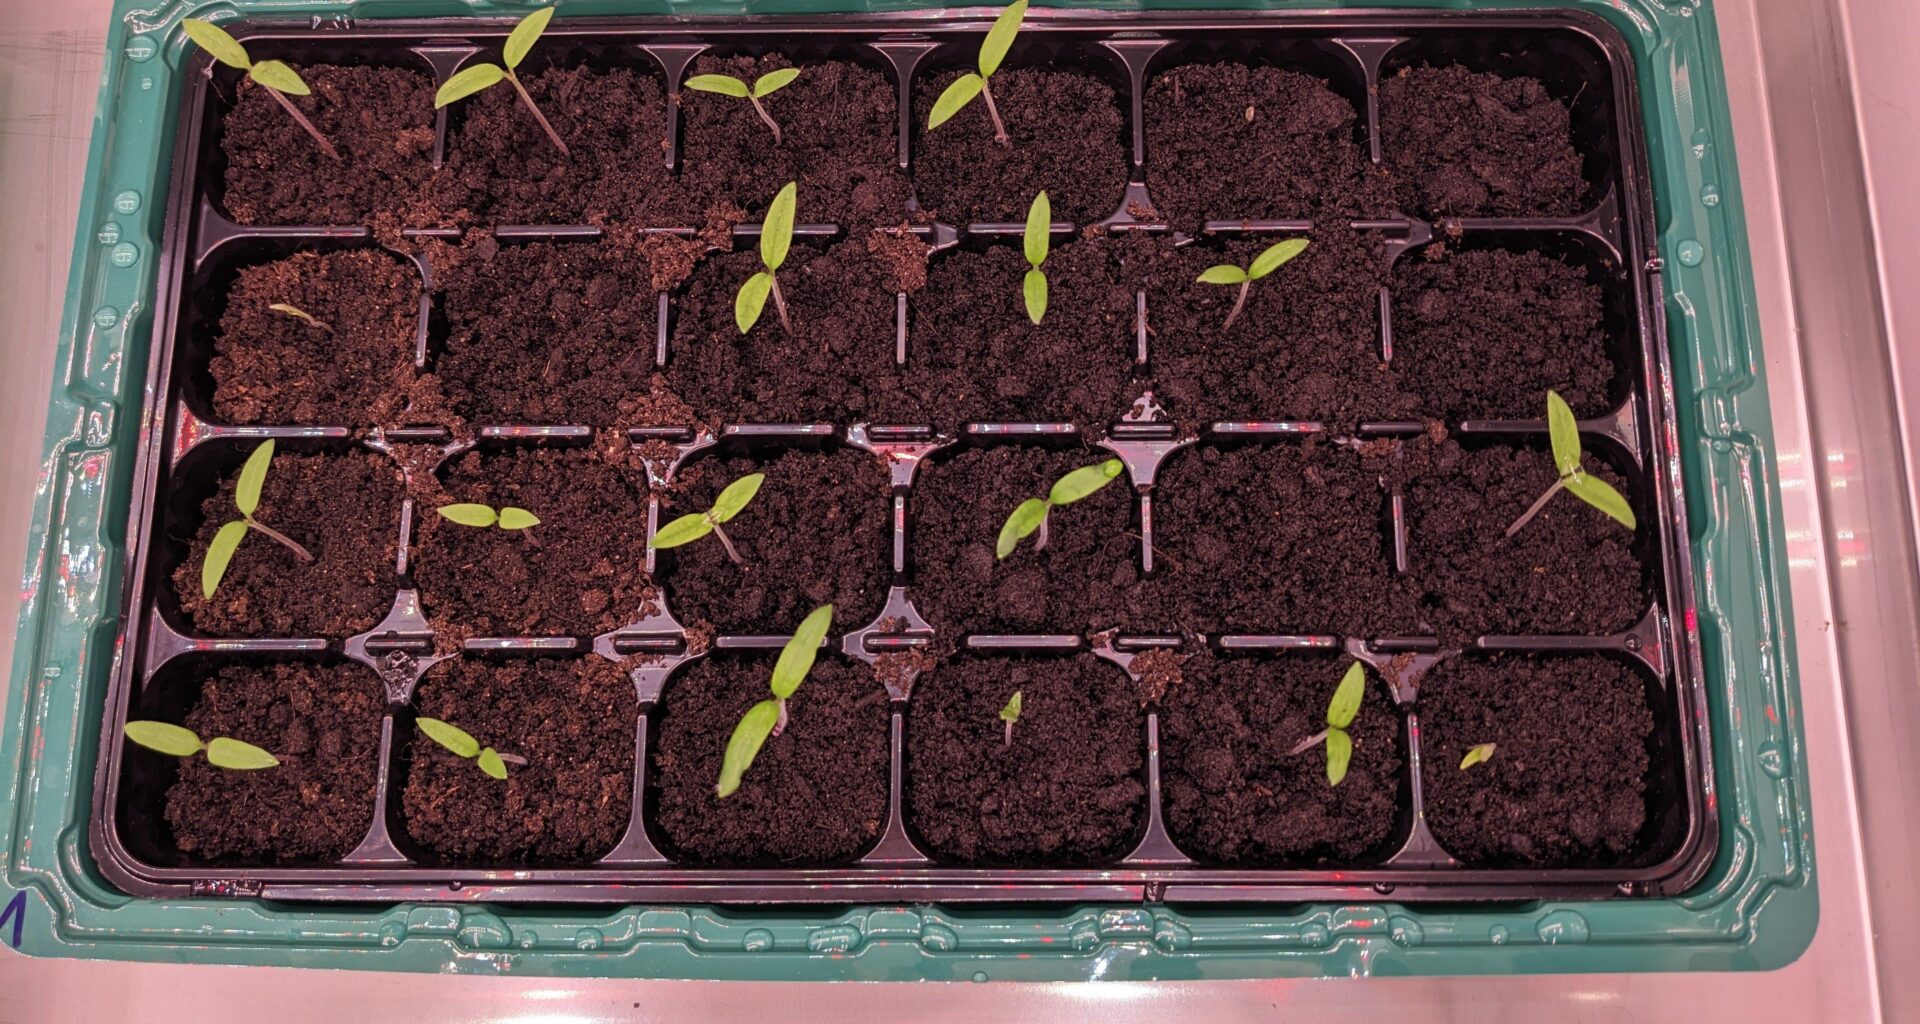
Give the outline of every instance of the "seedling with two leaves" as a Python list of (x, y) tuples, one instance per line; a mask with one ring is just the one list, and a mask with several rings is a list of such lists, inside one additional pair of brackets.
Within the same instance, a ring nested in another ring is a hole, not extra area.
[(267, 307), (271, 310), (304, 321), (310, 326), (316, 327), (328, 333), (332, 333), (332, 329), (329, 325), (302, 309), (290, 303), (273, 303)]
[(497, 780), (505, 780), (508, 776), (506, 764), (511, 763), (522, 767), (527, 763), (525, 759), (512, 754), (501, 754), (491, 747), (482, 747), (474, 737), (456, 726), (436, 718), (420, 717), (415, 720), (420, 730), (436, 743), (461, 758), (475, 760), (483, 773)]
[(1628, 501), (1607, 482), (1583, 470), (1578, 424), (1569, 406), (1556, 391), (1547, 392), (1547, 419), (1551, 449), (1558, 478), (1504, 533), (1511, 538), (1536, 517), (1555, 495), (1565, 490), (1607, 515), (1631, 531), (1637, 528), (1636, 518)]
[(1046, 311), (1049, 297), (1049, 282), (1042, 268), (1050, 249), (1051, 219), (1050, 202), (1046, 193), (1043, 189), (1036, 196), (1029, 210), (1023, 236), (1024, 254), (1030, 266), (1023, 279), (1023, 297), (1027, 313), (1032, 323), (1039, 326)]
[(515, 70), (528, 54), (553, 17), (554, 9), (549, 7), (535, 11), (520, 21), (511, 32), (502, 49), (502, 64), (481, 63), (468, 66), (448, 79), (435, 93), (435, 108), (439, 109), (490, 87), (504, 80), (510, 83), (523, 103), (532, 114), (563, 159), (571, 159), (570, 150), (541, 111), (516, 75)]
[(1460, 770), (1465, 770), (1477, 764), (1489, 761), (1495, 752), (1496, 744), (1490, 742), (1473, 746), (1467, 751), (1460, 764)]
[(1014, 727), (1023, 710), (1023, 691), (1015, 691), (1006, 704), (999, 712), (998, 717), (1004, 722), (1004, 746), (1010, 746)]
[(1002, 560), (1012, 554), (1022, 540), (1038, 531), (1039, 536), (1034, 549), (1038, 552), (1046, 547), (1049, 539), (1048, 524), (1050, 513), (1053, 508), (1081, 500), (1097, 492), (1122, 474), (1125, 468), (1121, 459), (1113, 458), (1100, 463), (1079, 468), (1062, 477), (1051, 486), (1047, 499), (1030, 498), (1018, 505), (1001, 528), (996, 545), (996, 558)]
[(787, 703), (810, 671), (832, 622), (833, 605), (827, 603), (809, 614), (783, 648), (776, 662), (770, 682), (772, 698), (758, 702), (745, 713), (728, 740), (716, 789), (716, 797), (723, 799), (737, 790), (743, 776), (768, 738), (781, 735), (788, 723)]
[(265, 89), (306, 132), (328, 158), (339, 161), (339, 153), (311, 122), (287, 97), (310, 95), (311, 89), (293, 68), (278, 60), (252, 61), (244, 46), (226, 31), (203, 19), (189, 18), (182, 21), (182, 28), (190, 38), (219, 62), (245, 72), (246, 76)]
[(1268, 275), (1303, 252), (1310, 245), (1307, 239), (1288, 239), (1275, 244), (1258, 254), (1249, 266), (1244, 268), (1231, 264), (1216, 265), (1203, 271), (1196, 280), (1200, 283), (1219, 285), (1239, 285), (1239, 290), (1236, 299), (1222, 327), (1223, 331), (1230, 328), (1243, 310), (1252, 283)]
[(722, 490), (708, 510), (681, 516), (658, 530), (649, 542), (649, 547), (656, 549), (675, 548), (699, 539), (711, 533), (720, 540), (729, 558), (736, 564), (745, 564), (722, 525), (742, 512), (756, 495), (765, 479), (765, 473), (754, 473), (735, 480)]
[(311, 563), (315, 558), (307, 549), (284, 534), (254, 519), (275, 447), (275, 440), (269, 439), (254, 449), (243, 466), (236, 485), (234, 501), (241, 518), (221, 525), (205, 553), (201, 575), (203, 598), (213, 598), (240, 544), (250, 530), (257, 531), (284, 546), (303, 563)]
[(927, 128), (931, 131), (952, 118), (977, 96), (983, 99), (994, 128), (996, 144), (1010, 148), (1011, 142), (992, 95), (989, 80), (1001, 65), (1015, 39), (1028, 6), (1028, 0), (1017, 0), (998, 16), (983, 41), (978, 54), (977, 71), (964, 74), (951, 83), (936, 100), (930, 112)]
[(278, 766), (280, 762), (274, 755), (259, 747), (228, 737), (216, 737), (205, 743), (191, 730), (164, 722), (140, 720), (126, 722), (123, 731), (127, 739), (138, 745), (175, 757), (188, 758), (204, 750), (207, 761), (216, 767), (231, 770), (259, 770)]
[(788, 334), (793, 333), (787, 307), (775, 273), (784, 262), (790, 250), (797, 200), (797, 183), (789, 182), (773, 198), (763, 219), (759, 243), (759, 250), (764, 269), (754, 274), (743, 283), (735, 298), (736, 324), (743, 335), (749, 332), (761, 315), (770, 294), (782, 327)]
[(742, 80), (731, 76), (712, 74), (696, 75), (686, 80), (683, 86), (693, 90), (738, 98), (747, 99), (755, 111), (772, 132), (775, 145), (780, 145), (783, 139), (781, 127), (769, 113), (761, 100), (796, 80), (800, 74), (799, 68), (785, 68), (773, 71), (759, 77), (750, 86)]
[(475, 503), (457, 503), (438, 507), (436, 510), (440, 516), (456, 524), (477, 528), (491, 528), (496, 526), (503, 530), (515, 530), (528, 531), (540, 524), (541, 520), (531, 512), (519, 507), (506, 506), (496, 510), (487, 505)]
[(1352, 739), (1347, 729), (1357, 715), (1365, 695), (1365, 671), (1362, 663), (1356, 662), (1349, 666), (1337, 687), (1326, 712), (1327, 728), (1301, 741), (1288, 752), (1294, 756), (1324, 742), (1326, 749), (1326, 774), (1330, 787), (1339, 785), (1347, 774), (1352, 752)]

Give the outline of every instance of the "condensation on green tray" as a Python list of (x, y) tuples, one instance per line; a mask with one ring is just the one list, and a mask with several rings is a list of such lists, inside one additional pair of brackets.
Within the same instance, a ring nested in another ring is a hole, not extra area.
[[(441, 905), (305, 910), (227, 899), (132, 901), (105, 886), (88, 864), (86, 831), (100, 706), (116, 637), (123, 514), (140, 419), (143, 366), (164, 192), (183, 38), (177, 23), (204, 7), (211, 16), (409, 17), (525, 14), (528, 6), (474, 2), (313, 3), (249, 0), (154, 5), (118, 0), (78, 225), (39, 479), (0, 762), (6, 772), (0, 939), (32, 955), (425, 971), (753, 979), (1125, 979), (1603, 971), (1764, 969), (1787, 963), (1809, 943), (1817, 916), (1810, 824), (1778, 498), (1742, 209), (1711, 4), (1638, 0), (1568, 3), (1611, 20), (1634, 47), (1664, 231), (1660, 238), (1687, 487), (1716, 498), (1691, 509), (1722, 833), (1719, 858), (1701, 890), (1683, 899), (1416, 910), (1390, 903), (1191, 909), (1149, 904), (1041, 911), (879, 907), (759, 914), (748, 908), (636, 907), (590, 913)], [(568, 0), (566, 15), (826, 13), (869, 9), (855, 0), (651, 3)], [(1290, 9), (1328, 5), (1257, 2), (1094, 4), (1087, 7)], [(1397, 7), (1484, 8), (1543, 5), (1406, 0)], [(887, 11), (943, 6), (887, 0)]]

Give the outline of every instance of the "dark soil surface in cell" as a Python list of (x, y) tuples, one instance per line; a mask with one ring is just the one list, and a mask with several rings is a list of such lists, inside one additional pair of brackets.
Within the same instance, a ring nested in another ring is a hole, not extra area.
[(481, 746), (526, 759), (527, 765), (508, 764), (505, 782), (486, 776), (473, 760), (460, 758), (411, 727), (399, 742), (412, 750), (403, 797), (406, 831), (413, 841), (446, 863), (583, 863), (610, 852), (626, 831), (632, 798), (637, 702), (633, 684), (617, 666), (597, 658), (458, 661), (430, 672), (420, 683), (413, 705), (420, 715), (441, 719), (466, 730)]
[(403, 491), (402, 470), (389, 459), (366, 452), (306, 455), (282, 451), (273, 457), (254, 519), (292, 538), (313, 556), (313, 562), (302, 562), (286, 547), (254, 529), (241, 541), (213, 598), (203, 598), (201, 574), (206, 551), (221, 526), (240, 517), (232, 496), (245, 455), (236, 452), (231, 471), (221, 479), (218, 491), (205, 499), (189, 557), (172, 572), (174, 592), (193, 631), (212, 636), (343, 638), (370, 629), (390, 610), (395, 592), (393, 573)]
[(422, 218), (415, 208), (431, 175), (434, 130), (433, 81), (427, 74), (397, 68), (304, 65), (297, 69), (312, 91), (310, 96), (288, 98), (302, 111), (341, 156), (332, 160), (265, 89), (245, 77), (237, 83), (237, 103), (225, 117), (221, 144), (226, 157), (224, 208), (229, 217), (240, 224), (348, 225), (391, 219), (410, 226)]
[(1023, 223), (1035, 193), (1047, 190), (1054, 218), (1081, 226), (1110, 217), (1121, 206), (1128, 174), (1128, 154), (1123, 138), (1124, 115), (1114, 90), (1098, 78), (1075, 72), (1003, 68), (992, 77), (990, 86), (1012, 145), (998, 146), (984, 99), (978, 97), (940, 127), (928, 132), (924, 126), (938, 96), (962, 73), (958, 70), (920, 79), (916, 85), (914, 181), (921, 204), (936, 217), (954, 223)]
[(1165, 696), (1161, 721), (1165, 812), (1170, 836), (1184, 849), (1204, 859), (1239, 864), (1351, 864), (1375, 861), (1392, 853), (1393, 842), (1401, 837), (1399, 808), (1405, 753), (1400, 719), (1379, 680), (1370, 674), (1363, 707), (1347, 730), (1354, 744), (1347, 774), (1337, 787), (1328, 785), (1325, 744), (1293, 755), (1295, 745), (1327, 727), (1325, 711), (1350, 660), (1298, 656), (1225, 658), (1203, 653), (1185, 662), (1181, 679)]
[(1320, 79), (1294, 71), (1229, 63), (1184, 65), (1161, 73), (1149, 83), (1144, 100), (1147, 150), (1147, 181), (1157, 214), (1190, 231), (1208, 219), (1304, 219), (1322, 215), (1379, 216), (1391, 209), (1392, 197), (1383, 177), (1372, 171), (1362, 139), (1359, 116), (1349, 102)]
[(657, 722), (652, 761), (655, 825), (677, 855), (703, 863), (792, 865), (842, 863), (858, 855), (878, 838), (888, 814), (889, 715), (885, 691), (869, 671), (823, 655), (788, 704), (789, 723), (782, 735), (768, 739), (734, 793), (722, 800), (714, 796), (726, 746), (735, 726), (751, 706), (770, 697), (768, 684), (775, 658), (704, 660), (688, 668), (669, 685)]
[(890, 572), (891, 493), (888, 473), (876, 455), (855, 448), (826, 452), (790, 452), (771, 459), (728, 457), (692, 460), (677, 473), (680, 489), (666, 497), (659, 520), (662, 527), (682, 514), (704, 511), (727, 484), (756, 471), (767, 475), (752, 503), (723, 527), (745, 564), (731, 562), (718, 538), (711, 535), (660, 554), (658, 569), (675, 616), (684, 625), (705, 623), (724, 633), (790, 634), (817, 605), (834, 603), (835, 633), (864, 626), (878, 614), (888, 594)]
[(1405, 257), (1395, 266), (1393, 285), (1394, 363), (1404, 387), (1420, 396), (1423, 414), (1454, 420), (1469, 418), (1539, 419), (1544, 415), (1545, 391), (1556, 389), (1580, 417), (1600, 416), (1613, 404), (1614, 367), (1609, 356), (1603, 316), (1603, 290), (1579, 268), (1540, 253), (1476, 250), (1447, 253), (1437, 246)]
[[(419, 316), (420, 278), (412, 266), (382, 251), (355, 250), (326, 253), (301, 253), (282, 260), (242, 269), (228, 294), (211, 360), (214, 415), (223, 422), (244, 425), (270, 424), (374, 426), (392, 421), (405, 409), (406, 392), (414, 377), (413, 359)], [(312, 316), (318, 324), (269, 306), (288, 304)]]
[(1176, 454), (1161, 470), (1155, 492), (1156, 583), (1186, 628), (1205, 632), (1333, 635), (1366, 637), (1405, 636), (1419, 631), (1415, 589), (1393, 573), (1385, 503), (1378, 470), (1367, 467), (1359, 454), (1316, 438), (1305, 442), (1222, 449), (1205, 446)]
[(1105, 450), (1055, 451), (1023, 445), (1003, 445), (969, 450), (920, 468), (911, 497), (909, 545), (915, 606), (947, 641), (969, 633), (1091, 633), (1110, 628), (1178, 628), (1171, 609), (1163, 609), (1142, 583), (1134, 497), (1124, 474), (1091, 496), (1050, 512), (1047, 547), (1036, 551), (1031, 537), (1003, 562), (994, 558), (998, 533), (1012, 511), (1026, 498), (1046, 496), (1053, 482), (1072, 470), (1112, 458)]
[(166, 816), (181, 852), (197, 862), (316, 863), (335, 860), (351, 852), (367, 834), (373, 813), (384, 700), (378, 680), (362, 666), (279, 662), (259, 665), (227, 665), (204, 680), (200, 697), (183, 724), (206, 741), (223, 736), (258, 746), (281, 760), (277, 767), (246, 772), (216, 768), (200, 756), (179, 760), (179, 777), (167, 793)]
[[(801, 223), (898, 224), (904, 217), (909, 186), (898, 166), (897, 90), (882, 72), (850, 62), (829, 61), (802, 65), (799, 79), (759, 101), (783, 131), (779, 145), (748, 99), (682, 89), (682, 181), (690, 194), (712, 200), (726, 200), (753, 212), (755, 221), (775, 193), (790, 180), (798, 183), (798, 216)], [(750, 84), (771, 71), (794, 66), (784, 55), (770, 54), (758, 58), (701, 56), (688, 75), (721, 74)]]
[[(908, 708), (905, 799), (908, 825), (940, 859), (979, 865), (1071, 866), (1107, 862), (1125, 855), (1140, 837), (1145, 815), (1143, 712), (1130, 680), (1116, 667), (1085, 653), (1069, 659), (962, 659), (944, 663), (918, 679)], [(1015, 691), (1022, 692), (1022, 711), (1008, 745), (999, 712)]]
[(568, 423), (610, 427), (632, 418), (654, 369), (658, 308), (646, 257), (636, 249), (610, 242), (501, 244), (484, 235), (466, 247), (440, 249), (448, 258), (437, 262), (442, 310), (449, 328), (446, 349), (433, 366), (454, 412), (476, 423)]
[[(1432, 466), (1414, 482), (1408, 496), (1411, 572), (1426, 594), (1426, 613), (1446, 644), (1465, 643), (1482, 634), (1598, 634), (1622, 631), (1639, 619), (1647, 604), (1642, 568), (1633, 551), (1634, 534), (1569, 493), (1559, 494), (1512, 539), (1504, 531), (1557, 479), (1550, 455), (1539, 450), (1496, 448), (1466, 450), (1448, 441), (1434, 449)], [(1632, 499), (1632, 494), (1621, 477), (1589, 456), (1585, 467)]]
[[(1648, 743), (1654, 724), (1643, 681), (1631, 668), (1599, 655), (1570, 657), (1458, 658), (1436, 667), (1421, 683), (1418, 706), (1424, 755), (1422, 765), (1427, 821), (1440, 844), (1465, 863), (1494, 866), (1601, 866), (1618, 864), (1630, 854), (1647, 816)], [(1458, 766), (1471, 746), (1495, 743), (1493, 757), (1464, 771)]]
[(1582, 175), (1582, 158), (1572, 145), (1569, 109), (1532, 77), (1513, 78), (1453, 66), (1404, 68), (1379, 85), (1383, 161), (1395, 183), (1404, 213), (1439, 217), (1479, 217), (1572, 216), (1589, 206), (1588, 186)]
[[(589, 451), (543, 449), (463, 454), (442, 473), (445, 494), (422, 502), (415, 516), (417, 549), (412, 562), (427, 615), (482, 636), (545, 635), (593, 636), (637, 619), (645, 593), (644, 565), (647, 507), (644, 480), (637, 472), (611, 466)], [(531, 532), (469, 527), (450, 522), (433, 509), (456, 501), (525, 508), (542, 521)]]

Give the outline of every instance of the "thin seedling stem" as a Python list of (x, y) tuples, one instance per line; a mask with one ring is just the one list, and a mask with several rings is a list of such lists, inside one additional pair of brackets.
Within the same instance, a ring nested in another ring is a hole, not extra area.
[(1251, 279), (1241, 281), (1236, 299), (1223, 326), (1223, 331), (1229, 329), (1240, 314), (1243, 308), (1250, 289)]
[(748, 98), (754, 109), (773, 134), (775, 145), (780, 145), (782, 141), (782, 132), (780, 127), (763, 106), (758, 98), (749, 94)]
[(1011, 147), (1011, 141), (999, 114), (989, 86), (987, 80), (983, 79), (981, 93), (993, 124), (995, 132), (995, 142), (1003, 147)]
[(542, 548), (542, 544), (535, 536), (532, 528), (525, 528), (520, 531), (528, 545), (536, 549)]
[(1037, 530), (1038, 538), (1033, 549), (1036, 552), (1043, 550), (1047, 547), (1049, 539), (1049, 529), (1050, 513), (1042, 518)]
[(1505, 536), (1510, 538), (1527, 525), (1566, 484), (1566, 477), (1561, 477), (1548, 489), (1511, 525), (1507, 528)]
[(339, 161), (340, 157), (337, 151), (304, 114), (285, 96), (277, 90), (262, 85), (315, 141), (329, 159)]
[(777, 278), (768, 272), (772, 280), (771, 289), (771, 295), (774, 301), (778, 317), (784, 331), (790, 335), (793, 334), (785, 300)]
[(771, 732), (771, 736), (776, 737), (780, 736), (788, 723), (787, 702), (783, 699), (777, 701), (778, 716)]
[(257, 521), (250, 517), (243, 517), (248, 526), (258, 531), (286, 547), (303, 562), (310, 563), (314, 561), (314, 557), (307, 549), (284, 534)]
[(1010, 747), (1015, 721), (1008, 720), (1004, 722), (1004, 745)]
[(571, 160), (570, 150), (546, 118), (512, 70), (508, 69), (506, 73), (507, 80), (511, 83), (520, 98), (535, 118), (550, 140), (559, 151), (564, 159)]
[(1330, 726), (1302, 740), (1289, 750), (1289, 755), (1298, 755), (1325, 741), (1331, 731)]
[(744, 561), (720, 524), (716, 522), (712, 527), (714, 534), (721, 542), (728, 556), (735, 564), (744, 565)]

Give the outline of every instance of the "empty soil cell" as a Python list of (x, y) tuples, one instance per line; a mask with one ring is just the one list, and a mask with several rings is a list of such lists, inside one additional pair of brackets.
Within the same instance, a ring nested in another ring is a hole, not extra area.
[(435, 175), (433, 197), (442, 218), (453, 223), (514, 224), (594, 224), (622, 222), (652, 226), (699, 225), (698, 211), (666, 168), (666, 103), (661, 84), (651, 75), (626, 68), (556, 67), (521, 76), (526, 90), (569, 148), (570, 157), (563, 157), (507, 82), (461, 101), (451, 110), (445, 167)]
[(444, 720), (468, 732), (481, 746), (524, 759), (526, 764), (507, 763), (508, 779), (499, 781), (482, 773), (475, 760), (461, 758), (409, 727), (400, 744), (410, 749), (402, 802), (406, 835), (432, 859), (445, 863), (574, 864), (589, 862), (609, 852), (626, 832), (632, 798), (638, 704), (632, 681), (613, 663), (591, 656), (581, 659), (460, 660), (436, 668), (421, 680), (412, 704), (419, 715)]
[(240, 519), (233, 495), (245, 454), (235, 451), (215, 493), (204, 499), (188, 556), (172, 573), (173, 590), (191, 631), (207, 636), (344, 638), (370, 629), (390, 610), (395, 594), (394, 567), (404, 486), (400, 466), (386, 457), (361, 451), (333, 454), (300, 454), (282, 450), (273, 457), (253, 519), (293, 539), (312, 555), (312, 562), (301, 561), (289, 548), (252, 529), (239, 545), (212, 599), (202, 596), (202, 568), (206, 551), (222, 524)]
[[(944, 861), (977, 865), (1068, 866), (1107, 863), (1125, 855), (1139, 841), (1147, 809), (1144, 769), (1144, 714), (1132, 683), (1118, 667), (1083, 653), (1069, 658), (961, 658), (941, 664), (917, 680), (907, 711), (905, 800), (908, 826), (932, 855)], [(1022, 693), (1022, 710), (1009, 745), (999, 712), (1015, 692)]]
[(765, 473), (765, 481), (749, 505), (723, 527), (743, 561), (733, 562), (716, 536), (660, 552), (657, 568), (674, 615), (684, 626), (703, 624), (726, 634), (791, 634), (809, 612), (823, 603), (834, 604), (834, 633), (861, 627), (875, 619), (886, 599), (890, 580), (891, 493), (888, 473), (877, 456), (856, 448), (823, 452), (793, 451), (759, 458), (736, 456), (697, 459), (686, 463), (676, 475), (677, 489), (665, 496), (659, 521), (663, 526), (681, 515), (706, 510), (726, 485), (750, 473)]
[(1557, 390), (1579, 417), (1602, 416), (1612, 405), (1615, 369), (1609, 356), (1603, 311), (1603, 290), (1581, 269), (1541, 253), (1494, 250), (1447, 251), (1443, 245), (1403, 256), (1394, 269), (1392, 288), (1393, 363), (1405, 388), (1419, 396), (1423, 413), (1451, 420), (1467, 418), (1542, 419), (1547, 389)]
[(1161, 468), (1154, 492), (1155, 586), (1184, 627), (1208, 633), (1326, 635), (1372, 638), (1410, 635), (1418, 631), (1417, 594), (1409, 582), (1393, 573), (1386, 500), (1377, 468), (1366, 465), (1360, 454), (1316, 437), (1305, 441), (1230, 448), (1200, 447), (1176, 454)]
[[(211, 359), (214, 416), (222, 422), (243, 425), (275, 424), (371, 426), (392, 422), (406, 407), (407, 390), (414, 379), (414, 351), (420, 311), (421, 278), (411, 265), (381, 250), (353, 250), (324, 253), (299, 253), (285, 259), (243, 268), (228, 293)], [(270, 308), (289, 304), (319, 322)]]
[[(1453, 659), (1434, 668), (1421, 682), (1417, 706), (1422, 740), (1425, 814), (1434, 836), (1455, 857), (1472, 866), (1613, 866), (1630, 858), (1647, 817), (1648, 742), (1655, 724), (1642, 678), (1629, 666), (1600, 656), (1507, 656)], [(1492, 758), (1463, 771), (1459, 766), (1470, 747), (1494, 743)]]
[(1306, 219), (1324, 215), (1379, 216), (1390, 210), (1392, 199), (1384, 179), (1372, 169), (1362, 138), (1362, 119), (1350, 103), (1319, 78), (1289, 70), (1227, 63), (1180, 65), (1152, 78), (1144, 98), (1148, 186), (1157, 214), (1190, 231), (1209, 219)]
[(312, 91), (307, 97), (289, 97), (336, 150), (341, 159), (331, 159), (266, 90), (246, 77), (238, 81), (236, 104), (224, 117), (220, 144), (226, 158), (224, 208), (231, 220), (248, 225), (343, 225), (382, 222), (411, 226), (428, 218), (418, 207), (433, 169), (434, 83), (429, 75), (408, 69), (356, 66), (304, 65), (297, 69)]
[(1353, 746), (1347, 774), (1337, 786), (1329, 785), (1325, 743), (1292, 754), (1294, 746), (1327, 728), (1326, 709), (1351, 659), (1322, 657), (1219, 657), (1203, 652), (1184, 663), (1181, 678), (1165, 694), (1161, 719), (1164, 807), (1169, 836), (1189, 854), (1209, 861), (1242, 865), (1349, 865), (1382, 860), (1402, 836), (1401, 814), (1405, 752), (1401, 720), (1379, 679), (1370, 674), (1364, 702), (1348, 730)]
[(352, 851), (367, 835), (374, 810), (384, 698), (378, 679), (359, 665), (278, 662), (262, 664), (229, 664), (206, 674), (198, 699), (183, 724), (206, 741), (223, 736), (258, 746), (280, 759), (277, 767), (242, 772), (215, 768), (201, 756), (178, 760), (179, 776), (166, 793), (166, 817), (181, 853), (199, 863), (314, 864), (337, 860)]
[(647, 258), (639, 249), (611, 242), (501, 244), (484, 235), (463, 247), (443, 247), (435, 263), (440, 305), (447, 327), (445, 350), (431, 365), (454, 412), (474, 423), (624, 425), (647, 394), (654, 367), (658, 310)]
[(909, 502), (913, 602), (944, 639), (953, 640), (970, 633), (1088, 634), (1110, 628), (1176, 628), (1181, 624), (1170, 609), (1161, 609), (1142, 581), (1134, 495), (1124, 474), (1089, 497), (1050, 512), (1047, 547), (1038, 550), (1032, 537), (1004, 560), (995, 559), (997, 537), (1008, 516), (1024, 499), (1046, 495), (1052, 483), (1072, 470), (1111, 459), (1111, 452), (1089, 449), (1056, 450), (1013, 444), (965, 450), (920, 468)]
[[(898, 164), (898, 92), (883, 72), (849, 61), (805, 63), (797, 80), (759, 101), (781, 129), (780, 143), (747, 99), (682, 88), (681, 177), (688, 193), (711, 200), (726, 200), (758, 216), (775, 193), (790, 180), (798, 183), (798, 217), (802, 223), (898, 224), (906, 217), (907, 181)], [(703, 56), (695, 60), (689, 75), (724, 74), (750, 84), (771, 71), (794, 66), (782, 55), (770, 54), (757, 58)]]
[[(511, 449), (497, 452), (470, 451), (452, 460), (441, 474), (445, 494), (424, 502), (415, 515), (416, 543), (413, 566), (425, 612), (436, 622), (479, 636), (548, 635), (593, 636), (638, 619), (648, 593), (643, 572), (648, 497), (638, 472), (604, 463), (595, 451), (578, 449)], [(541, 520), (530, 532), (458, 525), (433, 512), (438, 505), (459, 502), (525, 508)]]
[(734, 793), (721, 800), (714, 793), (730, 735), (749, 707), (770, 697), (768, 684), (774, 658), (701, 660), (672, 680), (655, 715), (657, 734), (652, 746), (650, 784), (653, 824), (675, 858), (709, 864), (788, 866), (845, 863), (876, 842), (888, 815), (889, 713), (885, 691), (871, 670), (823, 655), (788, 703), (789, 723), (781, 735), (767, 739)]
[(1572, 143), (1569, 109), (1536, 79), (1472, 71), (1460, 66), (1434, 67), (1403, 67), (1379, 84), (1383, 160), (1405, 213), (1433, 217), (1501, 217), (1572, 216), (1589, 207), (1593, 198), (1582, 175), (1582, 159)]
[(990, 87), (1011, 143), (998, 145), (984, 99), (977, 98), (941, 126), (929, 132), (924, 126), (938, 96), (962, 73), (957, 70), (920, 79), (915, 89), (915, 142), (913, 178), (919, 201), (934, 216), (951, 223), (1023, 223), (1035, 193), (1047, 190), (1054, 219), (1082, 226), (1111, 217), (1121, 207), (1128, 175), (1128, 152), (1122, 135), (1123, 113), (1114, 90), (1096, 77), (1069, 71), (1003, 68), (992, 77)]
[[(1633, 533), (1568, 492), (1556, 495), (1535, 518), (1510, 539), (1504, 531), (1557, 479), (1549, 453), (1537, 449), (1496, 447), (1468, 450), (1446, 441), (1433, 450), (1431, 464), (1412, 482), (1407, 502), (1410, 571), (1425, 595), (1424, 613), (1446, 644), (1465, 643), (1482, 634), (1608, 634), (1623, 631), (1640, 618), (1648, 603), (1643, 570), (1635, 554)], [(1633, 494), (1623, 478), (1588, 455), (1584, 467), (1632, 499)]]

